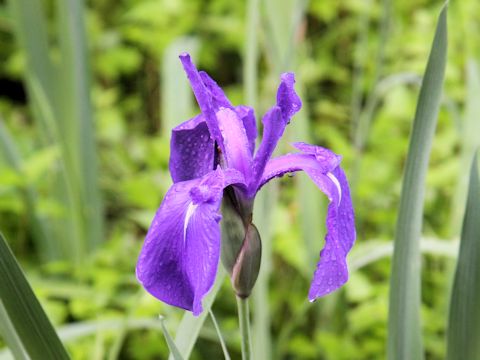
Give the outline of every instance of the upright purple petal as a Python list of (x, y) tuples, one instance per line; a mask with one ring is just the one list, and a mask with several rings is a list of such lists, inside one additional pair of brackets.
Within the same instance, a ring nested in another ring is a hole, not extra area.
[(200, 71), (199, 73), (202, 80), (205, 86), (209, 92), (212, 99), (212, 104), (215, 110), (221, 107), (233, 108), (229, 100), (223, 91), (213, 79), (204, 71)]
[(233, 106), (223, 91), (218, 85), (206, 72), (197, 70), (190, 58), (189, 54), (182, 54), (180, 58), (202, 113), (207, 124), (212, 138), (217, 142), (221, 150), (224, 151), (223, 138), (220, 131), (218, 121), (216, 117), (217, 112), (222, 108), (232, 109), (242, 121), (244, 130), (247, 134), (249, 151), (253, 154), (257, 132), (253, 109), (245, 106)]
[(242, 120), (245, 131), (248, 139), (249, 149), (252, 155), (253, 155), (255, 148), (255, 143), (257, 136), (257, 132), (256, 121), (254, 111), (251, 107), (240, 105), (233, 108), (239, 118)]
[[(179, 56), (186, 73), (199, 106), (207, 124), (212, 137), (223, 151), (223, 143), (222, 138), (215, 115), (217, 108), (216, 109), (218, 103), (207, 86), (205, 84), (200, 74), (190, 58), (189, 54), (185, 53)], [(209, 87), (212, 88), (213, 84), (209, 82)]]
[(248, 138), (242, 121), (233, 110), (226, 108), (220, 108), (216, 115), (219, 123), (220, 130), (222, 134), (225, 152), (225, 158), (229, 168), (234, 168), (243, 173), (247, 181), (249, 180), (251, 172), (252, 162), (252, 155), (249, 149)]
[(295, 77), (293, 73), (285, 73), (281, 75), (281, 82), (277, 91), (277, 106), (281, 107), (282, 115), (283, 119), (288, 123), (293, 115), (301, 109), (302, 103), (294, 88), (295, 81)]
[(300, 110), (302, 104), (300, 99), (294, 89), (294, 85), (295, 81), (293, 73), (286, 73), (281, 75), (281, 82), (277, 91), (277, 104), (266, 113), (262, 120), (264, 128), (262, 141), (254, 159), (254, 180), (250, 187), (250, 191), (253, 191), (260, 181), (264, 169), (269, 159), (273, 153), (278, 142), (284, 132), (286, 126), (290, 121), (291, 117)]
[(218, 169), (207, 174), (201, 178), (175, 183), (167, 193), (151, 224), (138, 260), (136, 271), (138, 279), (145, 289), (155, 297), (169, 304), (192, 311), (196, 316), (202, 312), (202, 299), (212, 286), (217, 272), (220, 250), (219, 209), (224, 187), (233, 184), (243, 185), (243, 175), (237, 171), (232, 169), (224, 171)]
[(265, 168), (259, 187), (274, 178), (288, 173), (302, 170), (306, 172), (319, 188), (323, 192), (327, 195), (329, 202), (326, 221), (327, 231), (324, 247), (320, 253), (320, 258), (311, 285), (309, 293), (309, 300), (312, 301), (335, 290), (344, 284), (348, 278), (348, 273), (346, 257), (356, 238), (353, 208), (348, 183), (344, 173), (339, 165), (340, 157), (328, 149), (300, 143), (295, 146), (306, 153), (300, 154), (290, 154), (271, 159)]
[(209, 130), (202, 114), (201, 114), (175, 127), (172, 131), (170, 146), (171, 151), (170, 156), (169, 167), (172, 178), (174, 182), (190, 180), (201, 177), (214, 169), (214, 150), (215, 144), (213, 139), (211, 138)]

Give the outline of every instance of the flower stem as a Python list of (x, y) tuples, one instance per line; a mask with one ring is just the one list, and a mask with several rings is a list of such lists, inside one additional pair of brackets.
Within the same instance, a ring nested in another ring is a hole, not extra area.
[(250, 328), (249, 313), (248, 299), (244, 299), (237, 296), (237, 306), (240, 326), (241, 336), (241, 342), (242, 360), (252, 360), (252, 353)]

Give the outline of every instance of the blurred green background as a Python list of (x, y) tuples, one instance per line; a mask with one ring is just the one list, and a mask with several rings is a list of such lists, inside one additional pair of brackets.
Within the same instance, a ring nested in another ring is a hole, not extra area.
[[(0, 227), (23, 266), (39, 298), (74, 359), (164, 359), (169, 354), (156, 317), (164, 314), (169, 331), (174, 334), (183, 312), (164, 305), (146, 293), (135, 281), (134, 267), (146, 230), (171, 181), (168, 170), (170, 128), (198, 112), (176, 56), (183, 51), (192, 52), (198, 67), (208, 72), (225, 90), (234, 104), (255, 105), (257, 119), (273, 104), (280, 72), (295, 71), (304, 109), (292, 121), (279, 151), (291, 151), (288, 142), (306, 141), (330, 148), (344, 157), (343, 164), (351, 183), (356, 213), (358, 240), (350, 259), (352, 277), (343, 289), (310, 305), (307, 300), (308, 286), (323, 242), (325, 199), (303, 175), (285, 178), (265, 188), (255, 212), (264, 243), (264, 265), (252, 302), (255, 350), (260, 358), (289, 359), (380, 359), (385, 358), (391, 245), (399, 202), (402, 174), (415, 106), (441, 2), (424, 0), (396, 1), (383, 0), (347, 1), (256, 0), (244, 1), (212, 0), (109, 0), (83, 1), (0, 0)], [(423, 240), (422, 311), (424, 342), (428, 359), (444, 359), (448, 301), (465, 198), (468, 170), (474, 147), (479, 144), (480, 84), (480, 4), (477, 0), (451, 1), (449, 12), (449, 51), (443, 99), (427, 179)], [(212, 307), (233, 358), (239, 358), (240, 345), (234, 296), (226, 280)], [(191, 359), (222, 358), (222, 353), (212, 321), (206, 320)]]

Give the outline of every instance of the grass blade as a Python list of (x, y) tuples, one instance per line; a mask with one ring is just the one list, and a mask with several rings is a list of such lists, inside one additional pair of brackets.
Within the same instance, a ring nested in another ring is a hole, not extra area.
[[(52, 237), (46, 224), (36, 210), (36, 201), (37, 195), (35, 190), (30, 185), (26, 185), (21, 190), (26, 206), (30, 223), (32, 227), (32, 234), (35, 241), (36, 248), (39, 253), (41, 258), (45, 261), (59, 256), (60, 253), (54, 238)], [(22, 160), (15, 144), (7, 128), (4, 126), (3, 119), (0, 118), (0, 150), (4, 155), (7, 162), (14, 170), (20, 174), (23, 174)]]
[[(53, 359), (69, 359), (68, 355), (52, 325), (49, 321), (26, 279), (19, 265), (7, 244), (1, 233), (0, 235), (0, 272), (2, 275), (2, 281), (0, 281), (0, 299), (13, 327), (25, 350), (32, 359), (38, 358), (40, 353), (44, 358)], [(13, 338), (13, 334), (5, 339)]]
[(394, 245), (394, 251), (390, 286), (388, 342), (388, 359), (423, 359), (423, 352), (420, 321), (421, 290), (420, 241), (422, 225), (424, 193), (425, 181), (431, 147), (436, 125), (442, 91), (446, 61), (447, 43), (447, 6), (441, 12), (421, 88), (411, 136), (405, 171)]
[(169, 333), (165, 326), (164, 322), (164, 318), (160, 315), (160, 320), (162, 331), (167, 343), (169, 349), (171, 354), (172, 355), (174, 360), (183, 360), (183, 358), (175, 343)]
[[(460, 168), (465, 169), (470, 166), (475, 151), (480, 145), (480, 123), (479, 119), (480, 109), (480, 70), (477, 62), (470, 58), (467, 64), (466, 74), (467, 84), (467, 88), (465, 112), (459, 136), (460, 136), (461, 153)], [(468, 180), (468, 174), (460, 170), (457, 185), (456, 193), (454, 199), (454, 205), (452, 209), (452, 227), (453, 235), (457, 236), (460, 231), (462, 219), (466, 201)]]
[(196, 38), (190, 37), (181, 37), (176, 39), (166, 48), (162, 59), (161, 74), (161, 105), (162, 133), (165, 137), (169, 137), (172, 128), (191, 117), (194, 108), (193, 103), (192, 92), (190, 86), (179, 59), (179, 55), (184, 52), (188, 52), (195, 59), (199, 44)]
[[(15, 330), (15, 328), (11, 322), (1, 300), (0, 301), (0, 334), (8, 345), (12, 353), (17, 360), (28, 360), (28, 354), (26, 353), (22, 343)], [(9, 353), (3, 354), (3, 350), (0, 353), (0, 360), (6, 359), (7, 358), (11, 359), (12, 358)]]
[(84, 9), (84, 2), (80, 0), (57, 0), (58, 10), (58, 36), (60, 44), (62, 58), (61, 67), (61, 75), (57, 85), (57, 103), (60, 109), (59, 126), (62, 130), (62, 137), (68, 141), (69, 161), (74, 162), (68, 166), (76, 172), (68, 171), (69, 182), (74, 187), (75, 195), (80, 197), (77, 210), (80, 214), (83, 236), (79, 241), (85, 242), (84, 247), (86, 252), (95, 248), (103, 241), (103, 206), (98, 185), (97, 162), (92, 109), (90, 98), (90, 74), (87, 64), (87, 48), (83, 15)]
[(447, 359), (478, 359), (480, 352), (480, 309), (478, 302), (480, 295), (480, 187), (478, 168), (478, 159), (475, 155), (472, 164), (470, 174), (470, 181), (461, 238), (460, 248), (451, 298), (447, 342)]
[(221, 345), (225, 360), (229, 360), (231, 359), (224, 339), (219, 326), (214, 315), (213, 311), (210, 308), (209, 312), (211, 319), (213, 323), (219, 339), (220, 345)]
[[(216, 280), (212, 289), (205, 298), (203, 305), (204, 310), (198, 317), (194, 317), (191, 312), (185, 311), (184, 315), (178, 327), (177, 333), (175, 337), (175, 343), (180, 353), (185, 359), (189, 358), (198, 337), (201, 329), (206, 319), (209, 314), (209, 310), (214, 302), (215, 298), (223, 283), (227, 275), (222, 266), (219, 266)], [(175, 360), (173, 354), (170, 354), (169, 360)]]

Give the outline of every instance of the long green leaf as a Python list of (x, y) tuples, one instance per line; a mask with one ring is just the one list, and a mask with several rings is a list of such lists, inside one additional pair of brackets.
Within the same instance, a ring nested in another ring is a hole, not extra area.
[(47, 20), (42, 2), (38, 0), (9, 0), (10, 7), (15, 26), (16, 34), (27, 61), (25, 77), (30, 103), (37, 121), (45, 136), (44, 141), (49, 144), (53, 142), (59, 145), (61, 150), (60, 165), (60, 174), (52, 179), (51, 191), (60, 203), (64, 205), (66, 214), (62, 221), (52, 221), (58, 253), (56, 258), (63, 256), (79, 262), (87, 251), (91, 249), (102, 240), (103, 218), (102, 203), (97, 182), (96, 155), (90, 99), (89, 81), (90, 77), (87, 65), (85, 30), (83, 24), (83, 1), (57, 0), (58, 10), (58, 32), (59, 56), (54, 62), (50, 56), (49, 41), (46, 26)]
[(480, 292), (480, 186), (477, 156), (475, 156), (472, 163), (470, 174), (470, 181), (461, 238), (460, 248), (454, 282), (452, 291), (449, 318), (447, 345), (447, 359), (451, 360), (458, 359), (480, 359), (480, 309), (479, 304)]
[[(26, 353), (22, 343), (15, 330), (15, 328), (11, 322), (1, 300), (0, 301), (0, 334), (8, 345), (12, 353), (17, 360), (28, 360), (28, 354)], [(0, 351), (0, 360), (8, 358), (12, 358), (13, 357), (8, 357), (7, 353), (3, 353), (3, 351)]]
[(193, 101), (192, 92), (190, 86), (179, 59), (180, 52), (188, 52), (195, 59), (199, 44), (197, 39), (192, 37), (181, 37), (174, 40), (166, 49), (162, 58), (161, 75), (161, 104), (162, 134), (167, 137), (170, 135), (171, 129), (187, 119), (192, 115), (193, 107)]
[[(480, 136), (477, 135), (480, 133), (480, 69), (477, 62), (470, 58), (467, 64), (466, 72), (467, 86), (465, 112), (459, 136), (460, 140), (461, 150), (460, 166), (462, 170), (470, 166), (475, 151), (480, 145)], [(457, 187), (454, 199), (454, 205), (452, 208), (452, 225), (453, 235), (457, 236), (460, 231), (463, 214), (465, 207), (467, 193), (468, 175), (465, 171), (460, 171), (458, 177)]]
[(210, 307), (209, 313), (216, 332), (217, 332), (218, 337), (224, 356), (225, 360), (229, 360), (231, 359), (223, 336), (221, 330), (214, 314), (211, 308)]
[(447, 6), (441, 12), (421, 88), (411, 136), (405, 171), (395, 238), (390, 287), (388, 337), (388, 359), (405, 359), (414, 360), (423, 358), (423, 351), (420, 320), (421, 291), (420, 240), (422, 225), (425, 180), (431, 147), (436, 125), (442, 91), (446, 61), (447, 43)]
[[(209, 310), (213, 304), (214, 300), (226, 277), (226, 271), (220, 265), (217, 275), (214, 286), (205, 298), (203, 302), (203, 312), (197, 317), (193, 316), (191, 312), (185, 311), (184, 315), (177, 330), (175, 338), (175, 343), (180, 353), (185, 359), (189, 358), (195, 344), (200, 333), (200, 331), (206, 319), (209, 314)], [(173, 354), (170, 354), (169, 360), (175, 360)]]
[(70, 166), (68, 173), (70, 185), (74, 186), (75, 196), (79, 196), (80, 200), (77, 204), (82, 223), (83, 237), (80, 241), (85, 242), (84, 246), (86, 251), (93, 249), (101, 243), (103, 238), (103, 206), (98, 185), (97, 160), (93, 122), (92, 107), (90, 97), (90, 74), (87, 64), (87, 47), (83, 14), (84, 10), (84, 0), (57, 0), (58, 8), (58, 34), (62, 56), (60, 78), (57, 88), (56, 103), (60, 110), (60, 115), (57, 120), (62, 131), (62, 136), (68, 141), (69, 161), (73, 162)]
[[(7, 244), (0, 232), (0, 272), (2, 275), (2, 281), (0, 281), (0, 299), (20, 341), (22, 342), (23, 347), (32, 359), (68, 359), (69, 357), (59, 338), (28, 283), (19, 265)], [(15, 334), (11, 334), (6, 340), (13, 338)]]
[(164, 323), (164, 318), (160, 316), (160, 321), (163, 334), (165, 338), (172, 357), (176, 360), (183, 360), (183, 358), (175, 343), (167, 329)]
[[(54, 238), (52, 238), (47, 225), (36, 210), (36, 199), (37, 195), (33, 187), (29, 185), (25, 185), (21, 192), (27, 207), (28, 216), (33, 230), (33, 237), (36, 243), (36, 247), (39, 252), (42, 259), (46, 260), (54, 258), (58, 255), (58, 250), (56, 247), (56, 243)], [(6, 127), (4, 125), (3, 120), (0, 116), (0, 149), (8, 163), (14, 170), (20, 174), (23, 174), (23, 167), (22, 160), (15, 143)]]

